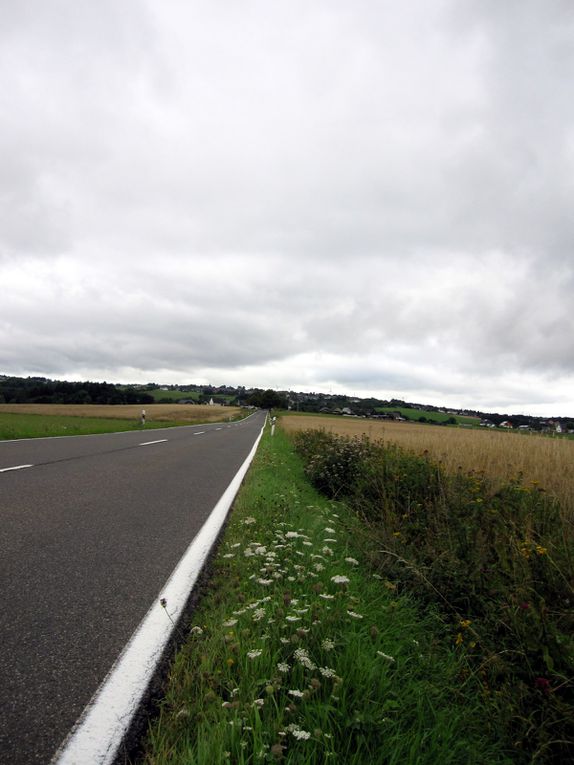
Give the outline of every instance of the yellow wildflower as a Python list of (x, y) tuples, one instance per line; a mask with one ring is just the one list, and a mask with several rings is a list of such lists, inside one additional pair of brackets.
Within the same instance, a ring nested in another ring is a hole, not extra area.
[(458, 646), (462, 644), (464, 640), (464, 638), (461, 632), (459, 632), (456, 637), (455, 644)]

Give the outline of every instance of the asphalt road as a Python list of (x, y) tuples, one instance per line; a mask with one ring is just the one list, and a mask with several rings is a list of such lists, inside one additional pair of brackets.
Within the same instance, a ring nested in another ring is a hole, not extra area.
[(49, 762), (145, 614), (189, 544), (250, 451), (265, 419), (259, 412), (243, 422), (128, 433), (0, 443), (0, 585), (3, 600), (0, 611), (0, 762), (13, 765)]

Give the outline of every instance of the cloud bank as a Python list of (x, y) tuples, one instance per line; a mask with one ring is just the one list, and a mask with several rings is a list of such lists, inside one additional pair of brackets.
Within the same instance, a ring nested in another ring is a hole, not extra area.
[(0, 332), (0, 372), (141, 382), (213, 382), (402, 397), (423, 402), (540, 414), (574, 414), (574, 219), (570, 209), (574, 191), (574, 103), (569, 94), (574, 68), (574, 10), (569, 2), (415, 1), (402, 6), (390, 1), (242, 3), (177, 2), (25, 0), (3, 5), (0, 32)]

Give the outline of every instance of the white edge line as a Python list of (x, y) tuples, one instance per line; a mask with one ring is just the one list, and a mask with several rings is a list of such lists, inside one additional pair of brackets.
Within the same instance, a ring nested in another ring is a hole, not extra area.
[(203, 434), (206, 432), (204, 431), (200, 431), (198, 432), (194, 432), (193, 435), (198, 435)]
[(30, 464), (26, 464), (24, 465), (14, 466), (0, 469), (0, 473), (11, 471), (19, 470), (32, 467), (34, 466)]
[[(194, 585), (225, 520), (228, 512), (258, 447), (264, 429), (265, 423), (249, 454), (174, 570), (164, 587), (85, 709), (80, 718), (51, 761), (52, 765), (111, 765), (160, 660), (174, 627), (169, 617), (176, 623), (181, 615)], [(160, 602), (160, 596), (166, 599), (169, 618)]]
[(145, 446), (154, 444), (163, 443), (168, 441), (168, 439), (162, 439), (158, 440), (140, 443), (139, 446)]

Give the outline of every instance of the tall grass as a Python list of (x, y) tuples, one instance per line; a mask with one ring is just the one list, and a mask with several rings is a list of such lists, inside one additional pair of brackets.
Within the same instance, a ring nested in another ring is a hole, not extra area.
[(297, 433), (296, 443), (306, 462), (306, 472), (315, 486), (327, 496), (345, 499), (364, 520), (370, 538), (378, 539), (378, 551), (371, 560), (381, 573), (427, 602), (436, 603), (451, 620), (453, 646), (472, 659), (471, 677), (481, 679), (483, 694), (495, 698), (517, 754), (541, 762), (564, 762), (574, 757), (574, 663), (573, 560), (559, 504), (534, 481), (524, 484), (518, 479), (495, 485), (482, 472), (458, 470), (451, 474), (426, 454), (421, 456), (392, 444), (313, 430)]
[(379, 422), (361, 419), (297, 417), (286, 416), (281, 419), (282, 426), (290, 433), (311, 428), (322, 428), (329, 432), (349, 436), (367, 435), (372, 439), (396, 444), (420, 455), (427, 454), (449, 474), (472, 471), (485, 474), (494, 489), (521, 478), (527, 481), (536, 481), (559, 502), (565, 523), (572, 528), (574, 524), (574, 442), (570, 438), (462, 428), (449, 428), (411, 423)]

